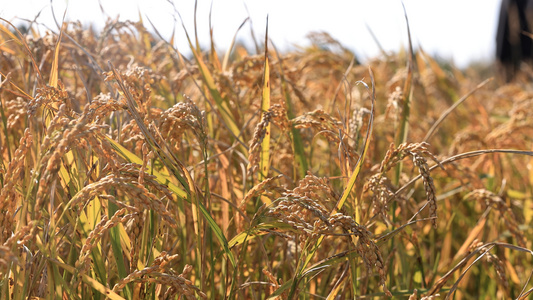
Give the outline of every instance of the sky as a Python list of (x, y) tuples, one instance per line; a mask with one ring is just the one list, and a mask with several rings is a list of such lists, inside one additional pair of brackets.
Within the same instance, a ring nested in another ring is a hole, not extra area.
[[(197, 20), (199, 41), (204, 45), (209, 45), (209, 16), (211, 10), (211, 20), (217, 50), (224, 51), (228, 48), (239, 26), (248, 16), (251, 20), (238, 33), (237, 38), (245, 42), (250, 41), (252, 28), (258, 40), (264, 40), (267, 15), (269, 37), (278, 49), (289, 50), (296, 45), (303, 46), (308, 45), (307, 33), (315, 31), (325, 31), (355, 53), (358, 59), (362, 61), (379, 55), (379, 48), (370, 31), (370, 29), (385, 51), (397, 52), (408, 44), (406, 22), (402, 2), (406, 10), (414, 46), (441, 58), (452, 60), (457, 67), (466, 67), (470, 62), (491, 61), (495, 55), (495, 38), (501, 0), (328, 0), (271, 0), (267, 1), (249, 0), (198, 0)], [(37, 22), (46, 25), (55, 32), (59, 32), (52, 16), (52, 7), (57, 18), (61, 20), (66, 9), (66, 20), (80, 20), (83, 25), (93, 24), (94, 28), (102, 28), (108, 17), (137, 21), (141, 17), (150, 30), (150, 21), (166, 39), (176, 30), (176, 45), (179, 51), (187, 53), (187, 41), (176, 10), (181, 16), (190, 35), (194, 32), (194, 0), (18, 0), (0, 0), (0, 17), (18, 24), (22, 23), (21, 19), (34, 19), (38, 15)]]

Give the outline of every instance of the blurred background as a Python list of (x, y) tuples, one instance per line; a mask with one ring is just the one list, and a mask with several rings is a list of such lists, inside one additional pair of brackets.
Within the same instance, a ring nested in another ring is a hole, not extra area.
[[(401, 0), (354, 1), (343, 0), (327, 2), (322, 1), (280, 0), (261, 1), (249, 0), (199, 0), (197, 10), (198, 37), (205, 47), (209, 44), (209, 17), (214, 31), (214, 37), (218, 51), (226, 51), (240, 24), (249, 16), (251, 20), (238, 32), (237, 41), (252, 45), (250, 29), (254, 31), (258, 42), (263, 42), (267, 15), (269, 16), (269, 37), (279, 50), (288, 50), (296, 46), (308, 45), (307, 33), (315, 31), (325, 31), (347, 48), (353, 51), (361, 62), (380, 54), (380, 49), (389, 52), (398, 52), (407, 45), (407, 29)], [(445, 1), (403, 0), (407, 14), (415, 48), (421, 47), (426, 52), (440, 59), (448, 60), (461, 69), (472, 63), (491, 63), (496, 57), (496, 38), (501, 0), (449, 0)], [(0, 16), (19, 26), (24, 26), (28, 20), (43, 24), (42, 33), (48, 28), (55, 32), (59, 31), (53, 17), (60, 23), (65, 12), (65, 19), (71, 21), (80, 20), (84, 26), (92, 26), (96, 29), (101, 29), (108, 18), (137, 21), (141, 18), (147, 28), (152, 28), (149, 20), (166, 39), (176, 30), (175, 41), (179, 51), (187, 53), (188, 47), (177, 11), (181, 16), (190, 35), (194, 33), (194, 0), (181, 0), (173, 1), (155, 0), (151, 1), (135, 0), (90, 1), (84, 0), (24, 0), (20, 1), (0, 0)]]

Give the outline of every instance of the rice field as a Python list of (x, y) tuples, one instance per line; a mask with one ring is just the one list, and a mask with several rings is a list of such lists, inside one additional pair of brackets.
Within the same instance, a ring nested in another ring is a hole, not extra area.
[(281, 54), (264, 36), (253, 49), (236, 42), (226, 53), (219, 53), (212, 40), (204, 49), (191, 31), (187, 36), (192, 54), (183, 54), (173, 47), (173, 40), (163, 40), (144, 23), (110, 21), (98, 33), (78, 23), (65, 23), (57, 33), (39, 31), (32, 26), (24, 34), (5, 19), (0, 24), (0, 299), (306, 299), (528, 299), (533, 291), (533, 244), (533, 73), (524, 72), (510, 83), (503, 82), (493, 68), (469, 68), (463, 71), (410, 46), (363, 63), (349, 50), (326, 33), (311, 33), (311, 46)]

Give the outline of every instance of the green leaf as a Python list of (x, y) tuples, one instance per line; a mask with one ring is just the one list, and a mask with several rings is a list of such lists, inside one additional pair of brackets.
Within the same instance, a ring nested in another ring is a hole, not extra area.
[[(125, 278), (128, 274), (124, 261), (123, 249), (122, 248), (120, 231), (118, 227), (114, 226), (114, 227), (110, 228), (110, 238), (112, 249), (117, 267), (120, 279)], [(117, 205), (111, 202), (109, 202), (108, 216), (110, 220), (118, 209)], [(132, 294), (131, 290), (130, 285), (125, 285), (124, 291), (126, 298), (131, 299)], [(121, 226), (120, 222), (117, 226)]]
[(228, 242), (221, 229), (217, 224), (213, 218), (211, 216), (205, 207), (201, 202), (199, 206), (202, 214), (206, 220), (207, 220), (208, 224), (215, 234), (215, 235), (221, 244), (226, 254), (234, 267), (236, 267), (236, 262), (232, 252), (231, 251), (229, 247)]
[(281, 286), (273, 293), (267, 298), (267, 300), (274, 299), (278, 297), (285, 291), (290, 287), (292, 286), (293, 280), (291, 279), (286, 282)]

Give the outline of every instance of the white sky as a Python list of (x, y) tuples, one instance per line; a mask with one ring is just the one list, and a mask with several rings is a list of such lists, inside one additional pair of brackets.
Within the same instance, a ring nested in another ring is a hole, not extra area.
[[(407, 32), (401, 0), (306, 0), (272, 0), (268, 1), (250, 0), (198, 0), (197, 20), (200, 40), (203, 45), (209, 45), (209, 11), (212, 3), (212, 22), (216, 44), (219, 51), (227, 49), (239, 25), (249, 14), (258, 40), (263, 41), (267, 14), (269, 18), (269, 36), (279, 49), (288, 49), (292, 44), (303, 45), (307, 43), (306, 34), (311, 31), (326, 31), (348, 48), (354, 51), (360, 60), (378, 55), (379, 51), (367, 28), (371, 29), (386, 51), (398, 51), (407, 44)], [(463, 67), (471, 61), (492, 60), (495, 52), (495, 35), (501, 0), (403, 0), (409, 20), (414, 46), (421, 46), (425, 51), (443, 58), (452, 59), (458, 67)], [(53, 5), (57, 18), (61, 19), (68, 5), (66, 20), (80, 20), (85, 25), (91, 22), (100, 29), (108, 16), (115, 17), (120, 14), (120, 20), (138, 20), (140, 11), (146, 26), (150, 28), (148, 17), (163, 35), (169, 36), (174, 26), (174, 17), (179, 20), (167, 0), (100, 0), (106, 14), (101, 13), (98, 0), (54, 0), (51, 5), (49, 0), (0, 0), (0, 17), (16, 22), (15, 17), (33, 19), (41, 11), (38, 21), (58, 32), (50, 12)], [(190, 35), (193, 31), (194, 0), (174, 0), (177, 9), (183, 18)], [(181, 24), (176, 23), (176, 37), (178, 50), (185, 53), (188, 48)], [(240, 40), (250, 40), (250, 27), (248, 23), (239, 33)]]

